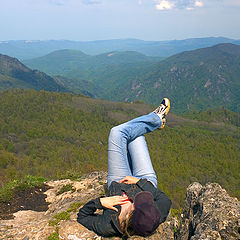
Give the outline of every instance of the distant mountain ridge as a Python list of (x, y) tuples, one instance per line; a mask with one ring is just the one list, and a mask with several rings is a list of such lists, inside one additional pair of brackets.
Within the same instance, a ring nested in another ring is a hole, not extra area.
[(32, 70), (27, 67), (21, 63), (18, 59), (9, 57), (10, 56), (0, 54), (0, 90), (3, 90), (11, 88), (22, 88), (39, 90), (56, 91), (66, 91), (66, 89), (58, 84), (56, 82), (53, 78), (44, 73), (37, 70)]
[[(116, 97), (116, 92), (121, 93), (124, 88), (124, 94), (118, 96), (120, 100), (126, 99), (131, 100), (139, 99), (156, 104), (159, 100), (159, 96), (169, 96), (172, 100), (174, 109), (178, 112), (184, 111), (201, 110), (223, 106), (233, 111), (240, 112), (240, 46), (232, 44), (220, 44), (215, 46), (181, 53), (168, 58), (159, 63), (157, 63), (148, 70), (145, 75), (136, 78), (127, 85), (120, 87), (111, 95)], [(129, 89), (128, 93), (125, 89)]]
[[(29, 64), (33, 61), (32, 68), (37, 68), (50, 74), (59, 75), (53, 80), (58, 86), (59, 91), (59, 86), (72, 92), (85, 94), (93, 97), (102, 98), (115, 101), (133, 101), (138, 100), (157, 105), (161, 96), (167, 96), (171, 99), (172, 105), (172, 110), (178, 113), (190, 112), (196, 110), (205, 110), (209, 108), (216, 108), (223, 107), (236, 112), (240, 112), (240, 46), (234, 44), (229, 43), (225, 44), (220, 44), (210, 47), (179, 53), (161, 61), (155, 61), (159, 58), (148, 57), (136, 52), (111, 52), (95, 56), (91, 56), (75, 50), (60, 50), (34, 60), (28, 60)], [(8, 78), (1, 82), (6, 83), (11, 82)], [(49, 89), (47, 81), (44, 89)], [(6, 75), (4, 76), (12, 77), (17, 75)], [(35, 86), (34, 89), (40, 89)]]
[(240, 44), (240, 40), (236, 40), (222, 37), (208, 37), (204, 38), (195, 38), (180, 40), (158, 41), (147, 41), (136, 39), (117, 39), (109, 40), (87, 41), (52, 40), (46, 41), (39, 41), (41, 40), (33, 41), (26, 40), (12, 41), (0, 41), (0, 53), (15, 57), (22, 60), (34, 58), (42, 56), (54, 51), (64, 49), (69, 49), (80, 50), (88, 54), (95, 55), (113, 51), (136, 51), (149, 56), (156, 56), (167, 57), (180, 52), (185, 51), (192, 50), (200, 48), (212, 46), (221, 43), (229, 43)]
[[(30, 67), (38, 68), (50, 74), (58, 74), (73, 79), (71, 91), (78, 93), (80, 87), (73, 87), (78, 85), (92, 96), (103, 98), (116, 101), (127, 101), (142, 100), (148, 103), (159, 104), (159, 96), (169, 96), (172, 101), (174, 110), (180, 113), (195, 110), (205, 110), (209, 108), (217, 108), (222, 106), (236, 112), (240, 111), (240, 52), (240, 46), (235, 44), (227, 43), (185, 52), (179, 53), (161, 61), (155, 62), (150, 58), (143, 55), (132, 52), (130, 53), (136, 57), (131, 60), (127, 61), (128, 54), (116, 52), (118, 54), (123, 55), (127, 58), (123, 60), (109, 62), (111, 53), (88, 57), (90, 56), (80, 52), (79, 56), (80, 60), (75, 61), (77, 53), (70, 50), (58, 51), (38, 59), (25, 61)], [(83, 81), (91, 83), (85, 90)], [(65, 88), (69, 84), (63, 80)], [(149, 60), (144, 62), (145, 58)]]
[[(116, 81), (120, 82), (123, 78), (125, 82), (132, 77), (132, 72), (135, 76), (135, 72), (144, 74), (144, 69), (156, 62), (158, 62), (163, 59), (159, 57), (150, 57), (140, 53), (132, 51), (120, 52), (115, 51), (97, 55), (94, 56), (88, 55), (80, 51), (74, 50), (58, 50), (60, 51), (55, 51), (45, 56), (34, 59), (31, 59), (23, 61), (26, 65), (33, 69), (38, 69), (51, 75), (57, 76), (57, 80), (64, 86), (73, 92), (77, 93), (86, 94), (93, 97), (99, 97), (108, 95), (108, 92), (114, 88)], [(126, 73), (123, 75), (123, 71)]]
[[(64, 49), (65, 50), (58, 50), (41, 57), (33, 59), (25, 60), (22, 62), (31, 68), (40, 70), (53, 75), (59, 74), (63, 75), (67, 77), (72, 77), (70, 73), (74, 72), (74, 77), (78, 77), (83, 78), (86, 76), (88, 77), (90, 72), (95, 71), (100, 71), (107, 66), (114, 66), (122, 64), (137, 64), (143, 62), (157, 62), (163, 59), (159, 57), (150, 57), (140, 53), (132, 51), (128, 51), (122, 52), (114, 51), (92, 56), (86, 54), (81, 51)], [(84, 73), (86, 70), (87, 74)], [(79, 72), (79, 74), (76, 73)]]

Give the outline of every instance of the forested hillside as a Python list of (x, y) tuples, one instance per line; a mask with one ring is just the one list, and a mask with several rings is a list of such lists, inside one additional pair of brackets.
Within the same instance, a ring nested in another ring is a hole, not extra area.
[[(76, 178), (85, 173), (95, 170), (107, 170), (107, 142), (109, 130), (115, 125), (135, 117), (152, 111), (155, 107), (143, 104), (117, 103), (101, 100), (92, 99), (81, 95), (77, 96), (67, 93), (53, 93), (42, 91), (38, 92), (33, 90), (10, 90), (0, 93), (0, 179), (1, 185), (13, 179), (18, 179), (28, 174), (35, 176), (42, 176), (50, 179), (59, 178)], [(203, 183), (210, 181), (219, 183), (230, 192), (232, 196), (240, 197), (239, 161), (240, 157), (240, 133), (239, 124), (235, 124), (235, 121), (227, 120), (233, 114), (227, 110), (225, 120), (219, 119), (212, 123), (202, 118), (201, 121), (179, 117), (173, 114), (169, 114), (167, 126), (161, 131), (156, 131), (146, 136), (152, 161), (157, 174), (159, 187), (173, 198), (173, 207), (179, 207), (179, 203), (183, 201), (186, 188), (191, 182), (196, 181)], [(216, 113), (212, 111), (212, 116)]]
[(149, 57), (140, 53), (131, 51), (120, 52), (116, 51), (106, 53), (92, 56), (76, 50), (68, 50), (66, 49), (53, 52), (49, 54), (38, 58), (26, 60), (22, 61), (32, 69), (38, 69), (52, 75), (56, 75), (60, 74), (67, 77), (74, 77), (72, 76), (83, 78), (89, 78), (89, 73), (94, 72), (96, 73), (107, 66), (113, 66), (121, 64), (126, 64), (146, 62), (157, 62), (163, 59), (159, 57)]
[(153, 66), (141, 76), (138, 76), (124, 84), (119, 84), (113, 92), (107, 97), (110, 99), (127, 100), (129, 101), (139, 99), (144, 100), (145, 102), (157, 104), (159, 95), (169, 96), (172, 100), (173, 104), (173, 110), (178, 113), (189, 112), (196, 110), (205, 110), (209, 108), (218, 108), (222, 106), (236, 112), (240, 112), (240, 46), (231, 44), (221, 44), (215, 46), (182, 53), (173, 56), (158, 63)]
[(9, 56), (0, 54), (0, 91), (5, 90), (11, 88), (23, 88), (39, 90), (56, 91), (66, 91), (66, 89), (58, 84), (57, 83), (53, 78), (44, 73), (37, 70), (32, 70), (27, 67), (21, 63), (18, 59), (10, 57)]
[[(215, 108), (224, 107), (236, 112), (240, 112), (240, 46), (232, 44), (222, 44), (211, 47), (199, 49), (178, 54), (156, 63), (157, 58), (150, 58), (134, 52), (127, 52), (123, 53), (115, 52), (91, 57), (80, 52), (66, 50), (56, 52), (44, 57), (33, 60), (25, 61), (32, 67), (45, 71), (50, 74), (56, 74), (66, 77), (62, 79), (62, 86), (68, 88), (69, 83), (71, 82), (70, 90), (75, 93), (83, 93), (88, 92), (88, 95), (116, 101), (128, 101), (141, 100), (147, 103), (158, 104), (159, 96), (169, 96), (172, 100), (173, 111), (178, 113), (189, 112), (196, 110), (206, 110), (209, 108)], [(67, 80), (69, 77), (72, 81)]]
[(140, 76), (146, 72), (153, 63), (163, 59), (159, 57), (149, 57), (137, 52), (129, 51), (121, 52), (115, 51), (93, 56), (87, 55), (80, 51), (72, 50), (60, 50), (51, 53), (45, 56), (34, 59), (31, 59), (23, 61), (27, 66), (33, 69), (38, 69), (53, 76), (63, 77), (60, 82), (65, 87), (75, 93), (86, 93), (90, 96), (107, 98), (116, 87), (116, 85), (125, 83), (133, 78), (137, 75)]

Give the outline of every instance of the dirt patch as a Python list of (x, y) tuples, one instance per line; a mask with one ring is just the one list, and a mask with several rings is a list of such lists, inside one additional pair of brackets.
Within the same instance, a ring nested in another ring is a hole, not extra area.
[(22, 191), (16, 192), (13, 198), (8, 202), (4, 203), (0, 203), (0, 219), (6, 220), (7, 219), (12, 219), (14, 218), (13, 213), (14, 213), (20, 210), (31, 210), (40, 212), (45, 211), (48, 209), (48, 205), (50, 204), (45, 201), (45, 200), (47, 196), (43, 192), (47, 191), (50, 187), (46, 185), (41, 185), (43, 186), (29, 189)]

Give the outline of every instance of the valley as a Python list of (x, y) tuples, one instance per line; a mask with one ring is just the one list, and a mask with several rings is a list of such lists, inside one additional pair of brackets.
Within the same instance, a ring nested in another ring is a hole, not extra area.
[(167, 119), (167, 125), (163, 131), (157, 131), (146, 136), (154, 167), (157, 173), (159, 187), (173, 199), (173, 208), (179, 208), (183, 201), (186, 188), (190, 183), (197, 181), (203, 184), (210, 182), (218, 182), (233, 196), (240, 197), (239, 185), (240, 133), (240, 46), (232, 43), (222, 43), (217, 45), (181, 52), (168, 57), (150, 56), (131, 50), (121, 51), (117, 50), (91, 55), (77, 49), (56, 50), (36, 58), (21, 60), (0, 53), (0, 202), (10, 195), (9, 190), (15, 184), (15, 180), (40, 178), (38, 179), (80, 179), (82, 175), (94, 171), (107, 170), (107, 139), (111, 127), (138, 116), (149, 113), (158, 105), (161, 98), (167, 96), (171, 101), (171, 111)]

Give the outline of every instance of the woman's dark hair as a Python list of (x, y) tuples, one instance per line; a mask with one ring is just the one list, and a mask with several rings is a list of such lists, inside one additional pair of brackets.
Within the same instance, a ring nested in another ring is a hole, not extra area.
[(128, 215), (128, 217), (122, 221), (120, 225), (123, 232), (123, 238), (126, 239), (129, 237), (130, 237), (135, 234), (135, 233), (132, 227), (131, 226), (132, 217), (134, 210)]

